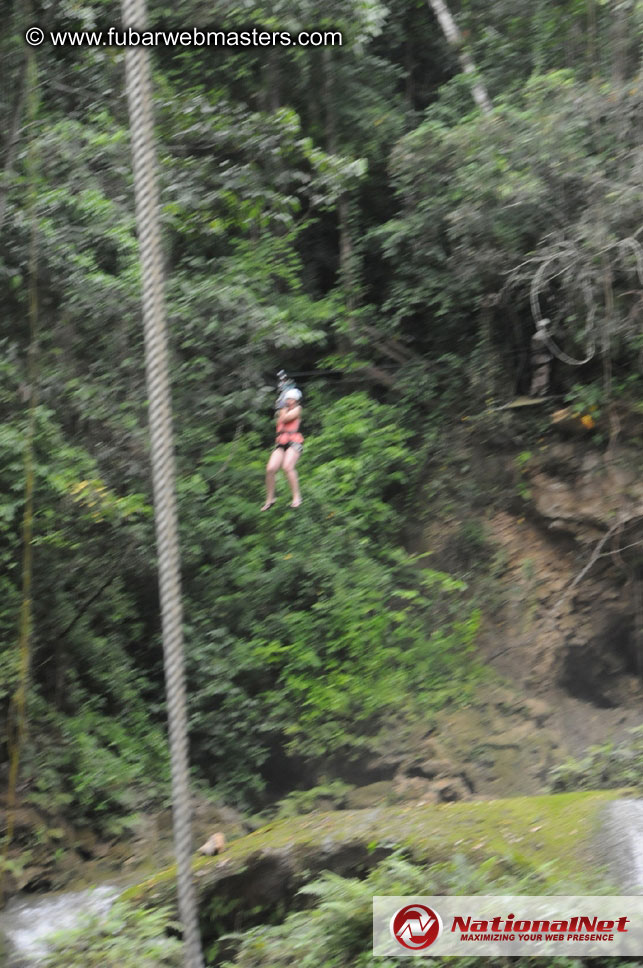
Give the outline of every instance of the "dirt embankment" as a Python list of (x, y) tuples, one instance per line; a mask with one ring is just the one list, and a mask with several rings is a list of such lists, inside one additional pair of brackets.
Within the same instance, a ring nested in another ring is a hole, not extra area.
[[(640, 560), (643, 549), (643, 484), (636, 471), (637, 453), (624, 447), (608, 456), (589, 452), (578, 442), (562, 442), (544, 447), (521, 469), (526, 487), (525, 516), (498, 514), (488, 520), (489, 534), (506, 553), (507, 569), (502, 579), (509, 592), (502, 617), (510, 629), (512, 641), (508, 642), (507, 671), (530, 691), (550, 693), (556, 704), (569, 695), (598, 711), (620, 708), (623, 715), (641, 706), (643, 664), (642, 633), (639, 601), (641, 592)], [(615, 718), (603, 717), (606, 724)]]
[[(582, 440), (554, 440), (546, 440), (532, 453), (516, 449), (479, 458), (477, 473), (484, 475), (493, 463), (494, 473), (513, 489), (513, 499), (493, 501), (473, 512), (486, 564), (469, 583), (482, 602), (484, 621), (479, 645), (482, 656), (498, 676), (498, 682), (483, 684), (469, 707), (440, 716), (439, 737), (446, 756), (466, 769), (477, 795), (494, 796), (542, 791), (549, 769), (571, 754), (578, 756), (589, 746), (623, 738), (628, 728), (643, 723), (643, 610), (641, 586), (643, 555), (643, 476), (637, 466), (641, 459), (636, 448), (624, 445), (602, 454)], [(422, 540), (423, 550), (431, 552), (430, 565), (451, 570), (453, 547), (462, 537), (462, 519), (455, 513), (452, 525), (440, 520), (428, 526)]]

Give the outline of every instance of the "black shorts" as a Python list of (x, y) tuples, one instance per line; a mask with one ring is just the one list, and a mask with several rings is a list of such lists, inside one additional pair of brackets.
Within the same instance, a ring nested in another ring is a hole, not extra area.
[(294, 449), (300, 454), (303, 450), (303, 444), (298, 442), (289, 442), (285, 444), (275, 444), (274, 449), (281, 449), (285, 451), (292, 447)]

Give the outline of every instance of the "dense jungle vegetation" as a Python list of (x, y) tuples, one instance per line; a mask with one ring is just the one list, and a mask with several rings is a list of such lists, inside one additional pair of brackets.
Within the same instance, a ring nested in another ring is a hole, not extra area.
[[(292, 789), (346, 776), (385, 731), (409, 729), (447, 703), (462, 703), (485, 674), (474, 650), (482, 603), (466, 586), (484, 540), (467, 521), (467, 508), (494, 501), (494, 493), (474, 493), (451, 462), (453, 438), (472, 420), (479, 440), (492, 432), (488, 409), (529, 391), (534, 298), (562, 354), (554, 363), (552, 393), (592, 414), (605, 445), (620, 413), (641, 411), (643, 108), (641, 0), (454, 0), (448, 5), (462, 32), (460, 46), (450, 46), (426, 0), (223, 1), (148, 0), (154, 26), (341, 30), (344, 44), (317, 48), (158, 48), (153, 51), (157, 134), (171, 344), (192, 760), (196, 786), (227, 803), (255, 810)], [(19, 730), (20, 622), (29, 642), (29, 682), (17, 799), (116, 837), (136, 812), (168, 805), (169, 783), (148, 446), (138, 259), (122, 48), (41, 45), (28, 56), (23, 30), (33, 22), (50, 31), (119, 25), (116, 0), (0, 0), (3, 24), (0, 288), (0, 698), (4, 763)], [(262, 515), (264, 469), (272, 441), (276, 370), (295, 373), (304, 396), (303, 506), (288, 510), (284, 480), (274, 509)], [(467, 553), (449, 572), (409, 553), (414, 525), (456, 508)], [(247, 940), (238, 964), (286, 964), (277, 932), (260, 963)], [(33, 471), (33, 538), (24, 540), (25, 493)], [(484, 83), (492, 109), (481, 111), (471, 95), (475, 80)], [(34, 554), (31, 592), (24, 586), (26, 544)], [(330, 880), (313, 889), (325, 904), (340, 887)], [(461, 52), (471, 55), (477, 73), (462, 73)], [(31, 600), (31, 628), (26, 630), (25, 596)]]

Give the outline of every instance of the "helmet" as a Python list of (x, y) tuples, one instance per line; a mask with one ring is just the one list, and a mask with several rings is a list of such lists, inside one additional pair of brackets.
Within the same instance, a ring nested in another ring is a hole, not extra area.
[(293, 398), (299, 402), (302, 398), (302, 394), (300, 390), (296, 387), (292, 387), (285, 390), (281, 398), (285, 401), (289, 399)]

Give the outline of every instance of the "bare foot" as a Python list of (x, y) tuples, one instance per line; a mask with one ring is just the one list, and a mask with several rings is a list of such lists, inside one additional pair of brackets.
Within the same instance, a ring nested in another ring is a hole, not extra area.
[(291, 508), (298, 508), (301, 504), (302, 503), (301, 498), (298, 499), (293, 501), (290, 505)]
[(274, 505), (275, 501), (274, 500), (266, 502), (260, 509), (263, 513), (263, 511), (267, 511), (269, 509)]

